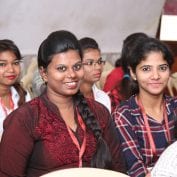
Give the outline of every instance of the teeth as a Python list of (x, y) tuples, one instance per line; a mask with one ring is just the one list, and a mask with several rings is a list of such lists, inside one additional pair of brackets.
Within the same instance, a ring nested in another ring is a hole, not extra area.
[(66, 85), (71, 86), (75, 86), (76, 84), (76, 82), (68, 82), (70, 83), (66, 83)]

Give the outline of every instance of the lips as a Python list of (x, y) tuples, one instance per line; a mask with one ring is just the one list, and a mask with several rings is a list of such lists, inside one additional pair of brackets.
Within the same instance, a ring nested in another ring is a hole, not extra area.
[(11, 76), (6, 76), (6, 78), (8, 78), (10, 80), (14, 80), (16, 77), (16, 75), (9, 75)]
[(95, 72), (94, 77), (99, 78), (101, 77), (101, 73), (96, 73)]
[(76, 89), (78, 85), (78, 82), (76, 81), (72, 81), (74, 82), (68, 82), (64, 84), (68, 87), (66, 88), (72, 89)]
[(161, 83), (149, 83), (150, 86), (155, 87), (159, 87), (163, 84)]

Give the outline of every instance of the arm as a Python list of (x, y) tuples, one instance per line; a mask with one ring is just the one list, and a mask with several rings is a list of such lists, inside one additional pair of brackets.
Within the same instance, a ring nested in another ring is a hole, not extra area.
[(132, 118), (130, 113), (128, 114), (129, 111), (127, 110), (128, 111), (123, 110), (123, 114), (122, 114), (119, 112), (115, 112), (113, 113), (113, 117), (115, 121), (117, 129), (117, 135), (121, 140), (121, 145), (123, 150), (127, 165), (128, 169), (128, 174), (132, 177), (144, 177), (147, 172), (148, 174), (148, 171), (145, 166), (142, 155), (138, 140), (136, 134), (135, 129), (134, 131), (133, 126), (129, 120), (129, 119), (131, 120)]
[(4, 131), (1, 142), (0, 149), (0, 176), (3, 177), (22, 177), (26, 176), (26, 174), (27, 164), (31, 154), (33, 146), (33, 140), (30, 132), (30, 128), (28, 126), (25, 122), (26, 121), (24, 120), (30, 116), (28, 112), (24, 109), (19, 108), (7, 117), (4, 123)]
[(108, 121), (105, 128), (104, 128), (103, 132), (103, 136), (109, 147), (112, 157), (113, 168), (112, 170), (118, 171), (124, 173), (128, 172), (127, 171), (125, 163), (125, 159), (122, 152), (120, 140), (116, 133), (116, 130), (114, 122), (113, 122), (111, 117), (109, 115)]

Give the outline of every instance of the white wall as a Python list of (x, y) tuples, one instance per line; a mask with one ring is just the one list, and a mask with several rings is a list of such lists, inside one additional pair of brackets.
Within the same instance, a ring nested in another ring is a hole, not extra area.
[(23, 54), (36, 54), (39, 46), (43, 39), (51, 32), (56, 30), (65, 29), (72, 31), (79, 38), (87, 36), (96, 38), (103, 52), (120, 52), (122, 41), (130, 33), (142, 31), (152, 36), (155, 36), (162, 8), (164, 4), (164, 0), (0, 0), (0, 39), (7, 38), (14, 40), (21, 50)]

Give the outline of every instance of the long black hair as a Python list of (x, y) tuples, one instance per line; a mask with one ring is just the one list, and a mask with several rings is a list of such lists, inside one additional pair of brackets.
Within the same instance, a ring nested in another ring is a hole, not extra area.
[(117, 66), (118, 64), (122, 67), (124, 74), (124, 75), (119, 87), (120, 87), (120, 93), (122, 97), (123, 100), (125, 100), (127, 99), (134, 93), (133, 90), (136, 89), (136, 85), (133, 85), (135, 84), (131, 82), (131, 80), (129, 68), (129, 61), (132, 59), (130, 59), (133, 54), (134, 50), (138, 44), (139, 44), (149, 36), (144, 33), (140, 32), (136, 32), (138, 33), (133, 33), (126, 37), (126, 38), (123, 42), (123, 44), (120, 58), (117, 62)]
[[(80, 114), (88, 129), (92, 130), (97, 142), (97, 148), (95, 153), (92, 158), (91, 162), (91, 166), (93, 167), (102, 168), (110, 168), (111, 161), (111, 157), (109, 149), (105, 141), (102, 136), (102, 132), (98, 122), (94, 115), (91, 111), (86, 100), (80, 91), (78, 91), (73, 97), (75, 104), (77, 107)], [(82, 51), (80, 47), (79, 42), (75, 35), (68, 31), (62, 30), (59, 31), (56, 31), (50, 34), (42, 43), (39, 48), (38, 55), (38, 67), (42, 67), (47, 68), (52, 59), (55, 54), (68, 51), (70, 49), (78, 51), (79, 54), (82, 60)]]
[[(0, 40), (0, 53), (2, 52), (9, 51), (13, 53), (16, 57), (18, 60), (22, 60), (22, 57), (19, 49), (15, 43), (11, 40), (7, 39), (2, 39), (4, 40)], [(13, 85), (17, 91), (19, 95), (18, 106), (22, 105), (25, 101), (25, 95), (27, 94), (26, 92), (21, 85), (19, 81), (16, 81)]]
[[(161, 41), (155, 38), (154, 38), (149, 37), (139, 42), (138, 40), (137, 43), (134, 48), (131, 55), (128, 60), (128, 66), (131, 67), (132, 71), (135, 73), (137, 65), (143, 60), (145, 60), (149, 53), (154, 52), (161, 52), (163, 56), (163, 59), (168, 63), (170, 70), (174, 62), (174, 59), (173, 54), (166, 44), (165, 44)], [(137, 94), (139, 91), (139, 89), (137, 81), (130, 79), (130, 88), (132, 92), (131, 94)]]

